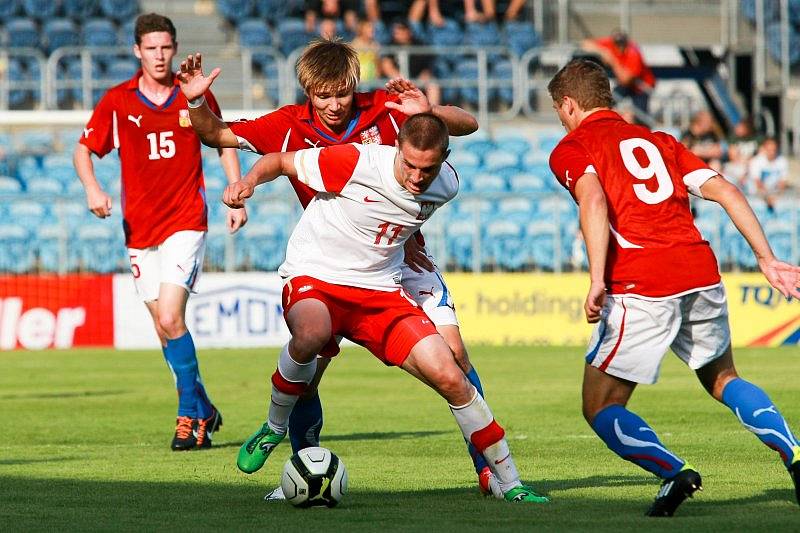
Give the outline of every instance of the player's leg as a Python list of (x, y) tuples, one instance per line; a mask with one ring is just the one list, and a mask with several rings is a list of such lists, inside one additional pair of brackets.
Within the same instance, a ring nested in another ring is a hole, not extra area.
[[(405, 290), (423, 310), (435, 325), (437, 330), (447, 343), (458, 365), (481, 396), (484, 396), (482, 384), (477, 372), (470, 362), (465, 345), (461, 336), (452, 296), (432, 257), (427, 255), (434, 265), (434, 270), (430, 271), (423, 269), (420, 273), (415, 271), (406, 265), (403, 266), (402, 281)], [(466, 440), (468, 452), (479, 477), (479, 486), (484, 494), (491, 494), (493, 481), (491, 471), (482, 456), (470, 442)]]
[(288, 306), (284, 289), (284, 308), (288, 308), (286, 319), (292, 337), (280, 353), (276, 371), (272, 375), (272, 390), (268, 418), (261, 428), (247, 439), (240, 450), (237, 462), (239, 469), (246, 473), (253, 473), (261, 468), (274, 448), (282, 441), (287, 432), (290, 415), (296, 402), (314, 378), (317, 364), (317, 356), (331, 340), (332, 330), (332, 318), (327, 306), (323, 301), (312, 298), (303, 299)]
[(595, 329), (587, 352), (583, 384), (583, 415), (595, 432), (614, 453), (664, 480), (655, 502), (647, 513), (652, 516), (671, 516), (683, 500), (701, 487), (700, 475), (682, 459), (666, 447), (646, 421), (625, 406), (638, 383), (656, 383), (662, 357), (679, 330), (679, 304), (672, 300), (653, 302), (632, 298), (611, 297), (607, 298), (602, 320)]
[(759, 387), (739, 377), (735, 368), (731, 349), (729, 344), (724, 355), (696, 371), (701, 383), (711, 396), (731, 409), (741, 424), (768, 447), (778, 452), (795, 485), (796, 499), (800, 505), (800, 445), (785, 419), (766, 393)]
[(320, 435), (323, 424), (323, 412), (318, 390), (319, 383), (330, 361), (327, 357), (317, 357), (317, 365), (315, 375), (305, 392), (299, 397), (290, 415), (288, 432), (293, 453), (308, 447), (319, 446)]
[(529, 487), (524, 486), (520, 481), (518, 472), (507, 443), (504, 431), (495, 420), (489, 407), (456, 364), (448, 346), (441, 336), (434, 334), (423, 338), (416, 343), (402, 363), (401, 368), (430, 385), (447, 401), (463, 435), (478, 449), (491, 467), (505, 498), (509, 501), (547, 502), (547, 498), (537, 494)]

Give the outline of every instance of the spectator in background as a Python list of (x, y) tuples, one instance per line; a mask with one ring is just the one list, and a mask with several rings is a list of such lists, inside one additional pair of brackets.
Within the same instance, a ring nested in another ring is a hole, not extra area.
[(719, 171), (721, 168), (721, 163), (723, 156), (723, 147), (721, 141), (722, 136), (718, 125), (715, 121), (710, 112), (706, 110), (700, 110), (692, 118), (688, 129), (681, 134), (681, 141), (690, 151), (713, 169)]
[(749, 163), (751, 159), (756, 153), (760, 143), (758, 138), (754, 133), (752, 123), (748, 117), (740, 121), (734, 126), (733, 133), (727, 140), (727, 146), (723, 148), (726, 159), (722, 167), (723, 173), (729, 180), (737, 184), (740, 188), (744, 189), (746, 184), (748, 172)]
[(338, 34), (337, 25), (337, 21), (332, 18), (326, 17), (321, 20), (319, 24), (318, 35), (323, 39), (328, 40), (332, 40), (336, 38)]
[(655, 85), (655, 77), (652, 71), (645, 63), (642, 55), (637, 44), (629, 39), (628, 35), (620, 30), (615, 30), (611, 36), (597, 39), (587, 39), (580, 45), (584, 51), (597, 55), (605, 66), (609, 68), (613, 74), (617, 84), (613, 92), (616, 101), (629, 97), (635, 106), (644, 113), (648, 113), (649, 96)]
[(750, 162), (748, 172), (748, 181), (744, 191), (750, 194), (756, 193), (764, 198), (770, 212), (774, 212), (774, 205), (777, 198), (785, 189), (787, 185), (788, 169), (788, 162), (786, 158), (779, 154), (778, 143), (774, 138), (768, 137), (762, 143), (757, 154)]
[(363, 19), (359, 21), (356, 37), (352, 40), (351, 45), (357, 52), (360, 65), (361, 77), (361, 82), (370, 82), (380, 77), (380, 45), (375, 41), (374, 34), (374, 25), (371, 20)]
[(343, 20), (345, 28), (353, 34), (356, 32), (357, 28), (359, 7), (361, 2), (358, 0), (306, 0), (305, 9), (305, 14), (306, 32), (315, 34), (317, 23), (322, 19)]
[[(413, 80), (423, 88), (429, 101), (434, 105), (438, 105), (441, 101), (441, 88), (435, 81), (433, 73), (433, 58), (427, 55), (419, 54), (410, 54), (408, 62), (408, 72), (406, 76), (400, 69), (400, 62), (398, 56), (392, 54), (381, 57), (380, 62), (380, 71), (382, 76), (388, 78), (407, 77)], [(413, 46), (421, 44), (414, 38), (409, 24), (399, 19), (392, 24), (392, 46)]]

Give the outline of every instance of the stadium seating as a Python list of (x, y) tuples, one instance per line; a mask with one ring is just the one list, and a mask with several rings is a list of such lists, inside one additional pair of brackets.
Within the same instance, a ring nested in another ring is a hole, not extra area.
[(305, 46), (313, 36), (306, 32), (305, 23), (302, 19), (296, 18), (287, 18), (278, 22), (277, 29), (280, 39), (279, 48), (282, 53), (286, 55), (290, 54), (295, 49)]
[(86, 19), (94, 15), (98, 14), (99, 8), (99, 0), (62, 0), (62, 4), (65, 16), (70, 17), (78, 21)]
[(0, 2), (0, 20), (8, 20), (12, 17), (19, 14), (21, 1), (19, 0), (5, 0), (2, 2)]
[(54, 17), (59, 7), (59, 2), (51, 0), (23, 0), (22, 2), (23, 10), (26, 16), (41, 20), (45, 20)]
[(33, 20), (22, 18), (9, 19), (5, 24), (5, 30), (7, 37), (7, 45), (12, 48), (22, 47), (37, 48), (40, 43), (40, 36), (36, 25)]
[(541, 46), (541, 40), (532, 23), (523, 21), (509, 21), (505, 23), (502, 35), (502, 42), (511, 49), (512, 52), (519, 56), (523, 54), (527, 51)]
[(48, 53), (52, 53), (55, 49), (66, 46), (78, 46), (80, 39), (80, 34), (76, 25), (71, 19), (60, 18), (51, 19), (44, 23), (43, 31), (47, 44), (47, 49)]
[(113, 23), (107, 19), (95, 18), (86, 21), (82, 27), (82, 44), (88, 47), (103, 47), (116, 46), (118, 42), (117, 30)]
[(101, 14), (107, 17), (119, 22), (131, 19), (133, 17), (139, 12), (139, 6), (138, 1), (124, 0), (100, 0), (100, 10)]
[(220, 14), (228, 21), (232, 23), (237, 23), (243, 19), (252, 15), (256, 4), (255, 0), (217, 0), (217, 8)]

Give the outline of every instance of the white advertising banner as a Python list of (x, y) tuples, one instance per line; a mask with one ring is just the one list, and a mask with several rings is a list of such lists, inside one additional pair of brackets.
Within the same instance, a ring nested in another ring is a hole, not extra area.
[[(190, 296), (187, 306), (186, 321), (197, 348), (209, 348), (281, 346), (289, 340), (289, 333), (283, 318), (281, 298), (282, 282), (277, 273), (250, 272), (246, 273), (203, 273), (196, 287), (197, 293)], [(149, 313), (137, 295), (130, 274), (121, 274), (114, 277), (114, 340), (116, 348), (125, 349), (158, 348), (159, 344)]]

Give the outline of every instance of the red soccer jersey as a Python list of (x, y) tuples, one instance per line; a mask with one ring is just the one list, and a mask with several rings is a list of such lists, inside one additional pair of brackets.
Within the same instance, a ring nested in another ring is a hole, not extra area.
[(645, 63), (642, 55), (637, 45), (629, 41), (624, 51), (621, 52), (615, 43), (612, 37), (606, 37), (595, 40), (596, 43), (611, 52), (624, 68), (631, 72), (633, 76), (639, 79), (645, 84), (651, 88), (655, 87), (655, 77), (651, 69)]
[[(354, 94), (355, 114), (348, 127), (341, 135), (334, 135), (321, 124), (309, 101), (299, 105), (288, 105), (253, 120), (238, 121), (229, 124), (231, 130), (240, 140), (240, 145), (260, 154), (295, 151), (308, 148), (324, 147), (349, 143), (394, 145), (400, 127), (407, 117), (403, 113), (384, 107), (387, 101), (398, 102), (397, 98), (384, 90), (376, 90), (371, 92)], [(294, 178), (289, 179), (304, 209), (317, 192)]]
[(689, 205), (688, 192), (699, 195), (699, 187), (708, 179), (717, 174), (670, 135), (627, 123), (614, 111), (598, 111), (589, 116), (560, 142), (550, 157), (550, 167), (560, 183), (574, 195), (575, 184), (586, 173), (596, 174), (605, 192), (612, 235), (610, 241), (605, 274), (607, 287), (610, 293), (618, 295), (628, 294), (652, 298), (662, 298), (703, 289), (718, 284), (720, 280), (716, 259), (707, 241), (703, 240), (693, 221)]
[[(101, 158), (113, 149), (118, 149), (121, 163), (123, 225), (127, 246), (131, 248), (144, 248), (160, 244), (175, 232), (185, 230), (207, 230), (207, 211), (199, 139), (190, 124), (186, 99), (179, 89), (177, 79), (171, 95), (163, 105), (157, 106), (148, 100), (138, 89), (140, 70), (133, 78), (108, 90), (96, 107), (79, 141)], [(211, 92), (204, 95), (212, 110), (219, 116), (219, 107)]]

